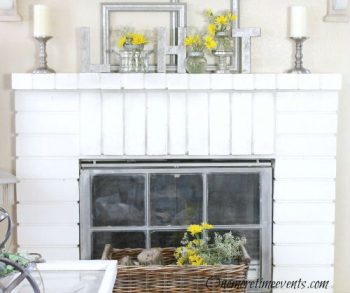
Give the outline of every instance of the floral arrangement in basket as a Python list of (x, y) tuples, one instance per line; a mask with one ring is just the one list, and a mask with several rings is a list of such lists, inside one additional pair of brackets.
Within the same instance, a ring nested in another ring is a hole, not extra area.
[(206, 223), (199, 225), (190, 225), (181, 242), (182, 246), (177, 248), (175, 252), (175, 257), (177, 261), (177, 265), (195, 265), (193, 266), (211, 265), (234, 264), (239, 262), (244, 256), (244, 252), (242, 248), (246, 243), (246, 238), (244, 237), (235, 236), (230, 232), (221, 235), (215, 231), (213, 238), (209, 237), (208, 231), (214, 228), (214, 226)]
[(209, 23), (208, 27), (208, 31), (210, 35), (214, 35), (218, 33), (219, 32), (227, 32), (233, 28), (234, 24), (234, 22), (237, 18), (237, 16), (228, 11), (226, 11), (220, 14), (214, 14), (212, 10), (208, 8), (205, 12), (206, 17), (207, 16)]

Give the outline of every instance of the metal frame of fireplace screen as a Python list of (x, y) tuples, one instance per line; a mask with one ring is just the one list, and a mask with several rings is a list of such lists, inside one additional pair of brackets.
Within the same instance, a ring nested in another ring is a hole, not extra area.
[(273, 161), (258, 161), (184, 161), (180, 162), (172, 161), (155, 162), (145, 161), (81, 161), (80, 186), (80, 247), (81, 259), (101, 258), (104, 244), (111, 243), (114, 247), (125, 248), (174, 246), (178, 245), (188, 224), (206, 222), (213, 224), (216, 231), (231, 231), (235, 234), (247, 236), (247, 249), (252, 258), (248, 279), (258, 279), (271, 280), (272, 254), (272, 199)]

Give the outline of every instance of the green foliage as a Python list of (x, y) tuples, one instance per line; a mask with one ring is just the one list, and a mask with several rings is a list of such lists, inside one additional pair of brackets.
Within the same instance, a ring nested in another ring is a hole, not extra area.
[[(23, 267), (25, 267), (29, 264), (29, 260), (25, 257), (27, 256), (21, 254), (15, 253), (0, 252), (0, 258), (8, 259), (18, 264)], [(3, 264), (5, 263), (0, 262), (0, 277), (4, 277), (9, 275), (16, 271), (17, 270), (13, 267), (9, 265)]]

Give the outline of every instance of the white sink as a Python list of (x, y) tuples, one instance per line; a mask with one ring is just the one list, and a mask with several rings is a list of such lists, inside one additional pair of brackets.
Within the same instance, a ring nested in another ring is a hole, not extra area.
[[(110, 261), (92, 260), (90, 261), (64, 261), (50, 262), (37, 265), (37, 270), (32, 271), (32, 275), (38, 283), (41, 292), (50, 293), (111, 293), (116, 279), (117, 265), (117, 261)], [(32, 293), (33, 291), (27, 281), (25, 281), (13, 292), (18, 293)]]

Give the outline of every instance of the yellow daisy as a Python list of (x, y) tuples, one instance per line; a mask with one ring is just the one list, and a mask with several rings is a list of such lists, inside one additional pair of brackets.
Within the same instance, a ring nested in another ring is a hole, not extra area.
[(200, 225), (190, 225), (187, 230), (190, 233), (194, 236), (202, 232), (203, 230), (202, 226)]
[(226, 16), (222, 15), (218, 16), (215, 19), (215, 23), (221, 25), (227, 25), (228, 23), (228, 18)]
[(211, 22), (208, 26), (208, 31), (210, 35), (215, 35), (216, 31), (216, 25), (212, 23)]
[(210, 224), (206, 223), (202, 223), (202, 228), (206, 230), (210, 230), (214, 228), (214, 226)]
[(118, 47), (121, 48), (125, 45), (127, 39), (126, 36), (122, 36), (118, 41)]

